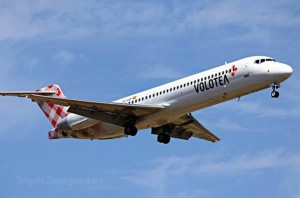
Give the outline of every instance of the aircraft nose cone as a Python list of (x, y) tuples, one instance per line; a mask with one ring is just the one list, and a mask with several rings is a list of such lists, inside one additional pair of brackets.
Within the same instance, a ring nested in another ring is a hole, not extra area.
[(287, 78), (288, 78), (292, 75), (293, 71), (292, 67), (286, 64), (283, 64), (281, 68), (281, 72), (284, 77)]

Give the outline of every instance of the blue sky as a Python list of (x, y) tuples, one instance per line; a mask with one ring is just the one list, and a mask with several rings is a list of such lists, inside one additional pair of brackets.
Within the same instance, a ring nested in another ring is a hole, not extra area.
[(48, 140), (47, 133), (52, 127), (37, 106), (29, 100), (17, 98), (0, 98), (0, 157), (0, 197), (143, 197), (275, 197), (300, 198), (300, 138), (299, 134), (300, 102), (299, 70), (300, 34), (300, 4), (297, 0), (277, 1), (238, 1), (234, 0), (216, 1), (80, 1), (62, 0), (42, 1), (28, 0), (16, 2), (3, 0), (0, 3), (0, 90), (33, 90), (54, 83), (59, 84), (68, 98), (110, 101), (192, 74), (232, 61), (252, 55), (267, 55), (292, 66), (294, 70), (292, 77), (282, 84), (280, 99), (271, 99), (269, 89), (225, 103), (192, 113), (196, 118), (219, 137), (221, 141), (215, 144), (193, 138), (188, 141), (172, 139), (170, 145), (163, 145), (156, 142), (156, 136), (150, 134), (150, 130), (144, 130), (134, 137), (106, 141), (66, 140)]

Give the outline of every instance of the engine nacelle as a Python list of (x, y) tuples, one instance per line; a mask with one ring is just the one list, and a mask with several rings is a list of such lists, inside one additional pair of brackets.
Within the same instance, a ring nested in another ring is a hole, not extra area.
[(87, 128), (96, 124), (100, 122), (97, 120), (96, 120), (82, 116), (74, 114), (69, 114), (69, 115), (65, 117), (57, 123), (57, 129), (61, 131), (75, 130), (79, 130)]

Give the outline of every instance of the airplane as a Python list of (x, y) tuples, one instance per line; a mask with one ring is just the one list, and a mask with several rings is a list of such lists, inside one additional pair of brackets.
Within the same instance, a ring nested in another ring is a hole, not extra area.
[(271, 87), (271, 98), (279, 98), (279, 93), (277, 90), (282, 82), (290, 77), (293, 71), (292, 67), (286, 64), (275, 61), (273, 58), (265, 56), (252, 56), (222, 65), (215, 68), (192, 75), (157, 87), (116, 100), (112, 102), (100, 102), (69, 99), (64, 95), (59, 85), (53, 84), (35, 91), (0, 92), (1, 96), (15, 96), (28, 98), (37, 103), (51, 123), (54, 128), (48, 132), (49, 139), (72, 138), (97, 140), (135, 136), (139, 130), (150, 128), (152, 134), (156, 134), (158, 143), (168, 144), (171, 138), (175, 138), (187, 140), (193, 137), (213, 142), (221, 140), (194, 118), (191, 113), (198, 110)]

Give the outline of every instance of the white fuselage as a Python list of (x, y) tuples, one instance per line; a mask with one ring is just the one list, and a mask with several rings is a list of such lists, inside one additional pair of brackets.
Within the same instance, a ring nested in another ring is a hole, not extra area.
[[(167, 107), (159, 111), (150, 115), (137, 120), (136, 127), (139, 129), (158, 127), (173, 121), (185, 114), (214, 105), (238, 97), (267, 88), (273, 83), (279, 83), (287, 79), (291, 74), (292, 68), (285, 64), (274, 61), (272, 58), (264, 56), (255, 56), (246, 58), (233, 62), (202, 72), (141, 92), (113, 101), (120, 103), (135, 104), (162, 105)], [(125, 136), (123, 127), (118, 126), (102, 122), (74, 114), (69, 114), (67, 119), (70, 120), (70, 126), (73, 131), (85, 129), (89, 133), (93, 133), (95, 139), (102, 139), (120, 137)], [(256, 63), (255, 60), (266, 60), (261, 63)]]

